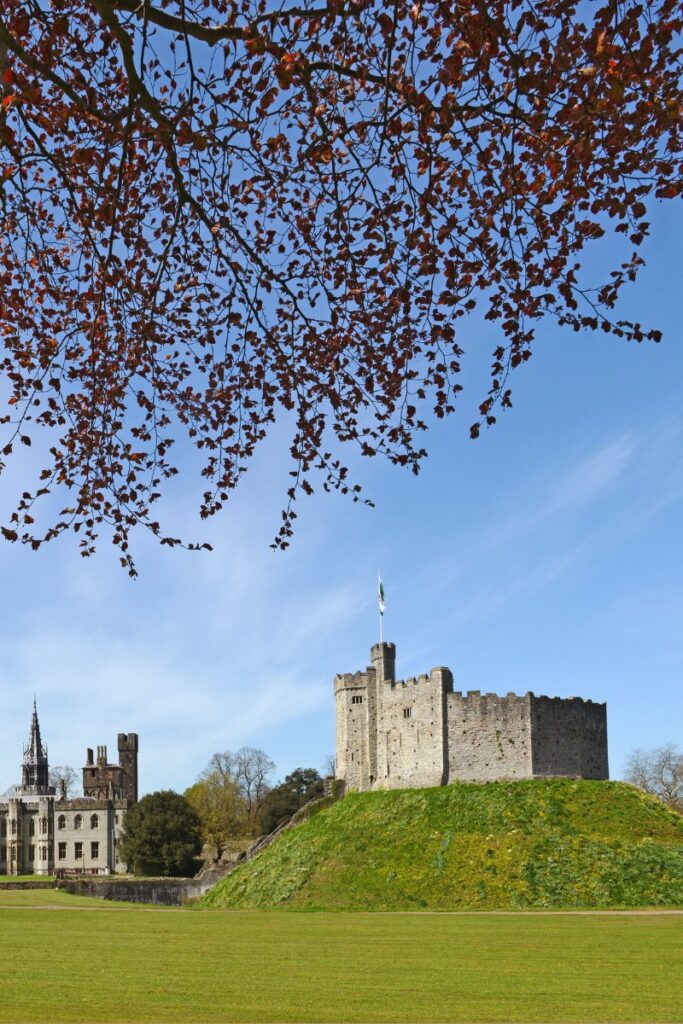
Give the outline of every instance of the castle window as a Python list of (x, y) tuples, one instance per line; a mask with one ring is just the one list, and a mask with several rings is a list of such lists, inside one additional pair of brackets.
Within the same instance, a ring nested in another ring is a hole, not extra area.
[(76, 842), (74, 845), (74, 855), (76, 860), (83, 860), (83, 842)]
[(408, 719), (412, 717), (413, 708), (412, 707), (408, 707), (403, 709), (403, 718)]
[(91, 842), (91, 859), (96, 861), (99, 857), (99, 842)]
[(35, 822), (33, 818), (31, 818), (29, 822), (29, 827), (28, 832), (29, 836), (34, 836), (35, 834)]
[(17, 823), (15, 818), (11, 823), (11, 831), (12, 835), (16, 835), (17, 831)]
[(82, 828), (82, 816), (80, 815), (76, 815), (74, 819), (74, 829), (78, 830)]
[(67, 855), (67, 846), (66, 842), (58, 842), (58, 860), (65, 860)]
[(33, 862), (35, 858), (35, 848), (33, 845), (29, 845), (28, 848), (28, 861)]
[(7, 832), (7, 825), (6, 820), (3, 819), (3, 820), (0, 826), (0, 835), (5, 836), (6, 836)]
[(7, 846), (4, 845), (0, 846), (0, 860), (5, 862), (6, 858), (6, 847)]
[(90, 819), (90, 825), (91, 829), (97, 829), (99, 826), (99, 819), (97, 814), (93, 814)]
[(66, 830), (66, 818), (63, 814), (58, 817), (58, 822), (57, 824), (58, 830)]
[(363, 699), (362, 696), (358, 695), (354, 695), (353, 697), (352, 695), (352, 704), (356, 705), (361, 704), (363, 703)]
[(48, 830), (48, 822), (47, 818), (43, 817), (41, 820), (41, 833), (43, 834), (47, 834)]

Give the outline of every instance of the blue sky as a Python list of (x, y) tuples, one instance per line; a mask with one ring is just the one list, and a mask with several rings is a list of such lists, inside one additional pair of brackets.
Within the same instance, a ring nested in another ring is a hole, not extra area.
[[(466, 390), (459, 414), (427, 435), (431, 454), (419, 479), (375, 460), (351, 459), (353, 470), (376, 505), (374, 511), (322, 493), (301, 502), (297, 533), (287, 553), (270, 551), (288, 478), (286, 422), (280, 425), (261, 452), (227, 511), (208, 525), (197, 521), (197, 478), (181, 480), (165, 503), (168, 531), (214, 543), (213, 554), (169, 551), (141, 537), (136, 545), (140, 579), (132, 581), (119, 569), (115, 550), (105, 541), (95, 559), (81, 560), (73, 537), (35, 553), (15, 545), (0, 544), (0, 791), (16, 781), (35, 689), (51, 762), (82, 766), (86, 747), (106, 743), (114, 753), (117, 731), (138, 731), (142, 790), (190, 785), (214, 751), (246, 745), (261, 746), (276, 760), (279, 777), (298, 765), (320, 767), (333, 748), (332, 677), (364, 666), (377, 635), (376, 572), (381, 566), (387, 598), (385, 636), (397, 643), (397, 671), (409, 676), (443, 663), (453, 669), (457, 689), (578, 696), (607, 701), (611, 774), (618, 778), (629, 750), (679, 740), (683, 732), (683, 433), (681, 320), (683, 212), (670, 204), (655, 209), (643, 276), (625, 295), (619, 312), (665, 330), (663, 344), (635, 346), (601, 335), (575, 335), (546, 324), (540, 331), (533, 358), (513, 379), (513, 408), (475, 443), (467, 432), (485, 392), (487, 367), (496, 338), (492, 326), (474, 318), (460, 326), (460, 340), (466, 351)], [(609, 241), (594, 246), (593, 263), (599, 269), (613, 258)], [(0, 483), (3, 510), (21, 476)]]

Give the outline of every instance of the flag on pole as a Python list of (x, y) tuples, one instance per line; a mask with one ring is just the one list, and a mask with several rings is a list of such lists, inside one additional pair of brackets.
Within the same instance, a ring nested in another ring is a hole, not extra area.
[(378, 599), (379, 609), (380, 615), (383, 615), (385, 610), (385, 596), (381, 576), (378, 571)]

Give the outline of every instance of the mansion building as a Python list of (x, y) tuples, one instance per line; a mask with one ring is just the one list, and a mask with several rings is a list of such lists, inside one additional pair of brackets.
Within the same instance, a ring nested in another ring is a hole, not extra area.
[(63, 784), (59, 793), (50, 783), (47, 746), (42, 741), (36, 705), (34, 701), (29, 740), (24, 749), (21, 784), (13, 787), (0, 797), (0, 875), (50, 875), (61, 869), (72, 873), (107, 874), (126, 871), (126, 866), (118, 856), (117, 845), (127, 809), (138, 799), (138, 737), (136, 733), (118, 734), (119, 764), (108, 764), (106, 746), (98, 746), (96, 756), (88, 748), (83, 773), (83, 797), (68, 799)]

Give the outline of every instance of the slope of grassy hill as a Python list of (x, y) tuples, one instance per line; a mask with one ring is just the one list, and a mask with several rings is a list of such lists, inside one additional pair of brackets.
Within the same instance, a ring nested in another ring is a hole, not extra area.
[(683, 819), (653, 798), (626, 784), (556, 779), (478, 785), (459, 783), (440, 788), (353, 794), (313, 815), (306, 823), (284, 833), (258, 856), (234, 871), (203, 897), (204, 906), (245, 908), (278, 907), (378, 910), (547, 907), (551, 908), (683, 905)]

